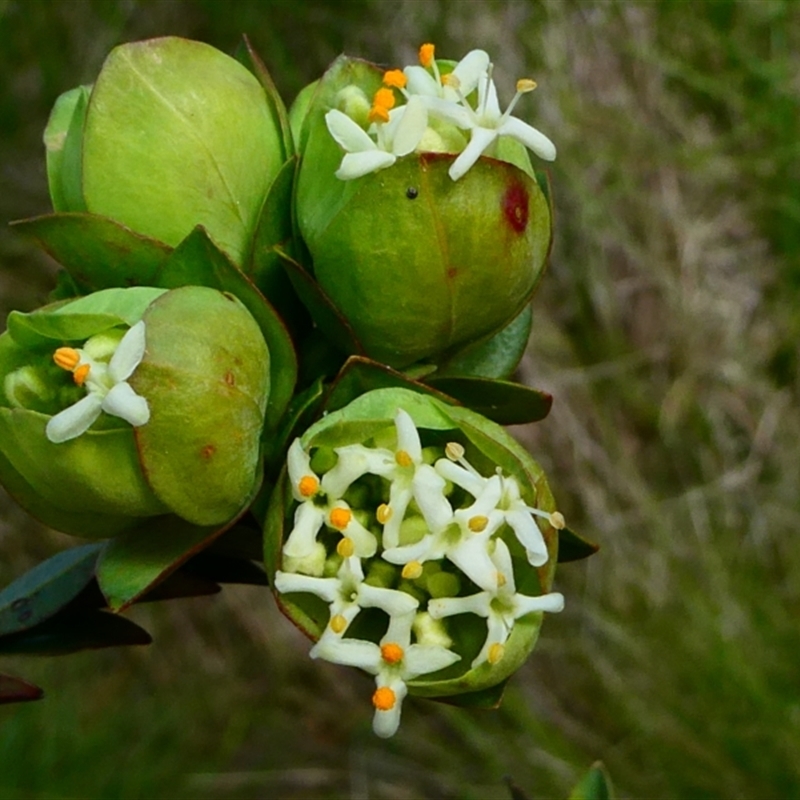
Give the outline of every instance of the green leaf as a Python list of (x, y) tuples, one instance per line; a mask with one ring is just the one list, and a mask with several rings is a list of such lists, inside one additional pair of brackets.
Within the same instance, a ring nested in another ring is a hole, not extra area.
[(202, 527), (193, 525), (174, 516), (167, 516), (144, 522), (140, 528), (112, 539), (103, 553), (97, 565), (97, 577), (100, 588), (112, 611), (118, 612), (128, 607), (221, 534), (224, 528), (210, 526)]
[(91, 86), (79, 86), (58, 97), (48, 120), (44, 135), (49, 189), (54, 211), (86, 211), (82, 190), (82, 135)]
[(20, 577), (0, 592), (0, 635), (7, 635), (31, 628), (51, 617), (74, 599), (88, 585), (94, 574), (95, 565), (103, 544), (96, 543), (76, 547), (60, 552), (38, 565)]
[(296, 292), (318, 326), (331, 340), (334, 345), (344, 353), (352, 353), (363, 354), (364, 350), (349, 324), (309, 273), (282, 248), (275, 248)]
[(264, 586), (270, 585), (262, 567), (250, 560), (239, 558), (234, 558), (210, 552), (204, 551), (191, 558), (175, 576), (182, 573), (218, 583), (227, 583)]
[(462, 694), (439, 697), (432, 697), (427, 699), (451, 705), (470, 708), (495, 709), (500, 707), (508, 680), (507, 678), (496, 685), (477, 691)]
[(615, 794), (607, 771), (603, 763), (598, 760), (589, 770), (571, 792), (568, 800), (614, 800)]
[(44, 693), (41, 688), (16, 677), (4, 674), (0, 674), (0, 704), (31, 701), (40, 699)]
[(532, 308), (528, 304), (517, 317), (505, 328), (490, 338), (471, 345), (452, 356), (437, 370), (436, 377), (446, 377), (463, 376), (493, 379), (504, 379), (510, 377), (518, 365), (525, 351), (530, 334), (532, 322)]
[(35, 239), (54, 259), (65, 267), (76, 282), (92, 289), (153, 285), (153, 277), (173, 249), (160, 242), (134, 232), (115, 221), (98, 215), (77, 213), (65, 213), (37, 217), (12, 223), (17, 230)]
[(558, 563), (580, 560), (588, 557), (596, 553), (601, 546), (588, 540), (567, 528), (562, 528), (558, 533), (559, 544), (558, 553)]
[(507, 381), (468, 377), (439, 377), (435, 375), (425, 380), (429, 385), (454, 398), (467, 407), (502, 425), (523, 424), (538, 421), (546, 417), (552, 405), (552, 396), (544, 392)]
[(237, 297), (258, 323), (269, 349), (270, 357), (270, 392), (266, 415), (265, 427), (268, 431), (276, 428), (292, 397), (297, 379), (297, 358), (292, 341), (284, 324), (273, 308), (253, 284), (212, 242), (203, 228), (198, 226), (178, 246), (154, 279), (154, 285), (166, 288), (176, 288), (189, 285), (198, 285), (229, 292)]
[(60, 614), (31, 629), (0, 638), (0, 654), (7, 655), (23, 654), (38, 655), (62, 655), (88, 649), (96, 649), (126, 645), (143, 645), (151, 643), (152, 639), (144, 629), (127, 619), (102, 611), (95, 610), (77, 614)]

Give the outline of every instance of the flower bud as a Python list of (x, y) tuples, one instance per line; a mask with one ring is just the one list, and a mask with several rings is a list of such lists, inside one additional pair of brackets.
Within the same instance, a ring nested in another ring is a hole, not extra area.
[(80, 87), (59, 97), (45, 132), (51, 197), (56, 211), (87, 211), (114, 219), (137, 232), (174, 246), (201, 223), (214, 241), (239, 266), (245, 261), (268, 189), (288, 155), (277, 118), (278, 95), (267, 91), (243, 65), (207, 44), (172, 36), (121, 45), (110, 52), (93, 87)]
[[(345, 318), (367, 355), (398, 368), (422, 359), (437, 359), (500, 330), (519, 314), (531, 296), (545, 265), (551, 237), (551, 218), (548, 202), (537, 182), (524, 146), (510, 136), (518, 129), (498, 125), (487, 134), (491, 139), (482, 154), (469, 150), (485, 134), (460, 128), (472, 120), (460, 103), (401, 88), (381, 87), (382, 71), (363, 62), (343, 58), (337, 61), (319, 83), (304, 119), (296, 198), (297, 223), (312, 260), (311, 269), (319, 286)], [(367, 121), (351, 109), (356, 88), (374, 101)], [(490, 81), (487, 56), (481, 80)]]
[(260, 438), (269, 391), (269, 351), (256, 321), (234, 296), (204, 287), (184, 287), (172, 290), (138, 287), (106, 290), (66, 303), (58, 303), (29, 314), (11, 313), (7, 330), (0, 338), (0, 375), (4, 392), (0, 400), (0, 477), (11, 494), (30, 512), (52, 527), (77, 535), (103, 537), (135, 527), (145, 517), (171, 513), (200, 526), (224, 525), (244, 510), (260, 484)]
[[(310, 654), (338, 663), (358, 666), (374, 674), (379, 691), (388, 686), (397, 702), (376, 705), (375, 730), (381, 736), (391, 735), (399, 723), (400, 703), (406, 691), (431, 698), (480, 692), (501, 683), (521, 665), (536, 642), (544, 611), (561, 611), (564, 597), (551, 591), (559, 539), (553, 523), (554, 502), (541, 469), (503, 429), (475, 413), (405, 389), (380, 389), (366, 393), (342, 409), (327, 414), (291, 445), (286, 469), (273, 493), (266, 523), (265, 558), (281, 607), (316, 643)], [(368, 521), (357, 537), (330, 524), (330, 509), (343, 507), (341, 497), (355, 485), (366, 489), (359, 507), (350, 511)], [(320, 544), (342, 556), (334, 576), (315, 577), (292, 568), (292, 559), (303, 552), (311, 555)], [(318, 475), (311, 470), (316, 450), (331, 448), (338, 458), (334, 466)], [(439, 452), (433, 465), (422, 457), (430, 447)], [(355, 546), (344, 549), (341, 544), (351, 538)]]

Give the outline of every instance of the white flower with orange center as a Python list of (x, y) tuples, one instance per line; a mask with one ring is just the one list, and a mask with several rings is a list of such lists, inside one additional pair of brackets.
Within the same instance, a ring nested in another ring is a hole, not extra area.
[(63, 347), (56, 350), (53, 359), (58, 366), (72, 373), (74, 382), (85, 389), (87, 393), (82, 399), (55, 415), (48, 421), (45, 432), (48, 440), (54, 443), (61, 443), (75, 438), (87, 431), (103, 412), (123, 419), (136, 428), (149, 422), (150, 412), (146, 399), (137, 394), (127, 381), (140, 364), (145, 352), (145, 322), (139, 321), (127, 330), (111, 352), (93, 353), (99, 341), (103, 341), (102, 349), (106, 351), (108, 335), (101, 335), (87, 341), (83, 349)]
[(508, 547), (502, 539), (497, 539), (492, 557), (498, 576), (497, 591), (485, 591), (466, 597), (431, 599), (428, 604), (428, 612), (434, 620), (461, 614), (470, 613), (485, 617), (487, 621), (487, 637), (481, 650), (472, 663), (473, 668), (487, 661), (491, 664), (497, 664), (504, 656), (505, 644), (517, 620), (529, 614), (545, 612), (560, 612), (565, 605), (562, 593), (555, 592), (533, 597), (517, 594), (512, 559)]
[(372, 699), (374, 708), (373, 731), (382, 738), (391, 737), (397, 730), (400, 722), (402, 703), (407, 693), (407, 683), (417, 677), (439, 671), (461, 659), (459, 655), (441, 645), (411, 644), (411, 633), (414, 617), (413, 613), (391, 617), (386, 633), (378, 644), (365, 640), (329, 638), (315, 645), (316, 656), (338, 664), (358, 667), (376, 676), (376, 687)]
[(459, 103), (459, 94), (452, 86), (458, 85), (462, 94), (467, 97), (478, 85), (481, 79), (486, 76), (490, 63), (489, 55), (485, 51), (477, 49), (469, 52), (448, 74), (441, 75), (435, 57), (435, 48), (433, 44), (425, 44), (420, 47), (419, 56), (420, 65), (406, 66), (402, 73), (406, 79), (404, 86), (407, 96), (418, 95), (424, 98), (437, 98), (455, 103)]

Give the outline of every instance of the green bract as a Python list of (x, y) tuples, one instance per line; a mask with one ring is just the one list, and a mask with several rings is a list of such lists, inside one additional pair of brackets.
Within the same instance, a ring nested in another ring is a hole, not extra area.
[[(58, 303), (29, 314), (11, 312), (7, 330), (0, 338), (0, 476), (7, 489), (26, 509), (52, 527), (82, 536), (104, 537), (137, 527), (144, 518), (172, 513), (196, 525), (211, 526), (227, 524), (247, 507), (260, 483), (260, 437), (270, 390), (270, 354), (256, 321), (235, 296), (209, 288), (188, 286), (171, 290), (142, 287), (104, 290), (71, 302)], [(51, 433), (56, 416), (75, 413), (88, 404), (97, 406), (89, 423), (58, 437)], [(132, 357), (121, 353), (135, 333), (144, 329), (144, 348)], [(128, 407), (138, 408), (146, 402), (146, 415), (128, 414)]]
[[(428, 111), (429, 131), (411, 152), (403, 145), (400, 127), (395, 128), (397, 138), (383, 155), (384, 167), (350, 180), (336, 177), (346, 153), (330, 130), (332, 109), (355, 114), (354, 89), (364, 98), (372, 98), (381, 85), (381, 71), (371, 64), (341, 57), (321, 79), (304, 115), (299, 110), (292, 118), (304, 118), (298, 142), (301, 158), (296, 190), (297, 225), (313, 260), (310, 268), (319, 287), (345, 319), (366, 354), (398, 368), (422, 359), (438, 359), (504, 328), (527, 304), (543, 271), (551, 239), (551, 218), (548, 202), (535, 177), (524, 147), (514, 140), (501, 139), (494, 145), (493, 158), (484, 155), (456, 181), (448, 174), (458, 154), (450, 151), (452, 141), (467, 142), (456, 128), (436, 121)], [(344, 134), (359, 147), (356, 122), (337, 117)], [(380, 148), (367, 142), (356, 156), (372, 158)], [(424, 113), (422, 99), (414, 97), (414, 124)], [(407, 108), (406, 119), (411, 120), (411, 100), (407, 106), (398, 105), (390, 115)], [(438, 152), (427, 150), (435, 141)]]
[[(564, 598), (551, 591), (557, 557), (558, 530), (564, 527), (540, 466), (502, 428), (474, 412), (405, 388), (372, 390), (315, 423), (290, 447), (288, 463), (273, 493), (266, 521), (265, 560), (283, 610), (317, 643), (311, 655), (361, 667), (376, 675), (376, 733), (391, 736), (399, 720), (399, 705), (406, 690), (425, 697), (475, 696), (501, 684), (523, 663), (537, 639), (544, 611), (560, 611)], [(397, 697), (398, 709), (392, 713), (386, 697)]]
[(247, 260), (264, 200), (292, 146), (282, 133), (280, 119), (284, 112), (278, 94), (264, 87), (246, 67), (207, 44), (171, 37), (120, 45), (110, 53), (93, 87), (79, 87), (59, 97), (45, 132), (51, 198), (56, 211), (86, 211), (112, 218), (134, 230), (174, 247), (198, 224), (203, 225), (217, 245), (239, 265)]

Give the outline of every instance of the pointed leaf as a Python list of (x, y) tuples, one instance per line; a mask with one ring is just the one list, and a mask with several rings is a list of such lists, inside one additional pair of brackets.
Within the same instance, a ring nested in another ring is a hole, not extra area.
[(167, 516), (147, 521), (140, 528), (117, 537), (110, 541), (97, 566), (97, 577), (100, 588), (107, 600), (110, 610), (119, 612), (136, 601), (222, 533), (223, 529), (211, 526), (203, 527), (193, 525), (174, 516)]
[(569, 795), (569, 800), (614, 800), (615, 794), (607, 771), (603, 763), (599, 761), (594, 764)]
[(49, 189), (54, 211), (86, 211), (82, 191), (82, 135), (91, 86), (79, 86), (58, 97), (48, 120), (44, 135)]
[(140, 285), (153, 285), (153, 276), (173, 249), (163, 243), (136, 233), (117, 222), (102, 216), (83, 213), (65, 213), (37, 217), (12, 223), (21, 232), (34, 238), (57, 261), (63, 265), (78, 283), (94, 289)]
[(599, 545), (588, 540), (578, 534), (567, 528), (563, 528), (558, 533), (559, 546), (558, 549), (558, 562), (561, 563), (579, 560), (586, 558), (596, 553), (600, 549)]
[(88, 649), (96, 649), (126, 645), (148, 645), (152, 640), (149, 634), (142, 628), (129, 620), (104, 611), (95, 610), (77, 614), (60, 614), (31, 629), (0, 638), (0, 654), (62, 655)]
[(440, 378), (435, 375), (425, 381), (432, 387), (451, 396), (464, 405), (498, 423), (505, 425), (524, 424), (541, 420), (549, 413), (552, 403), (552, 396), (544, 392), (506, 381), (467, 377), (446, 377)]
[(18, 678), (0, 673), (0, 704), (31, 701), (40, 699), (44, 693), (41, 688)]
[(0, 636), (32, 628), (55, 614), (76, 597), (92, 579), (97, 558), (104, 545), (99, 542), (72, 548), (56, 554), (20, 577), (0, 592)]
[(494, 686), (478, 691), (441, 697), (434, 697), (429, 699), (449, 705), (471, 708), (494, 709), (498, 708), (501, 704), (508, 679), (507, 679)]

